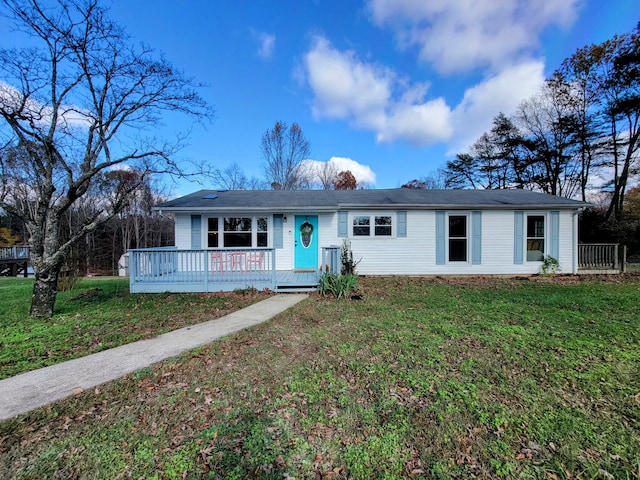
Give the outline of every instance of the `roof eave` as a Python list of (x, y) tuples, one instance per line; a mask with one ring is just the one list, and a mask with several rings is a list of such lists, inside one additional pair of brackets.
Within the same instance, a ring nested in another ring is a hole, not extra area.
[(586, 204), (531, 204), (527, 205), (509, 204), (427, 204), (423, 205), (415, 204), (340, 204), (336, 206), (317, 206), (312, 205), (304, 206), (254, 207), (167, 207), (159, 206), (153, 207), (154, 210), (170, 213), (201, 212), (227, 212), (231, 210), (238, 210), (254, 212), (264, 212), (285, 211), (289, 212), (304, 211), (311, 211), (326, 212), (349, 209), (384, 210), (395, 209), (418, 210), (477, 210), (481, 209), (496, 210), (512, 210), (516, 209), (537, 210), (544, 209), (573, 210), (581, 210), (593, 205), (585, 203)]

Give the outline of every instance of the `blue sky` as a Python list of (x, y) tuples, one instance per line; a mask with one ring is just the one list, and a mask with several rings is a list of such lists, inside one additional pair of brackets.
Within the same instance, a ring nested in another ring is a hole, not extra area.
[[(536, 90), (546, 76), (579, 47), (631, 31), (640, 20), (640, 3), (636, 0), (454, 0), (299, 0), (295, 1), (115, 0), (111, 5), (111, 14), (136, 39), (146, 42), (195, 79), (209, 85), (200, 92), (216, 109), (215, 121), (205, 128), (193, 126), (189, 146), (182, 151), (183, 157), (222, 168), (237, 162), (248, 176), (262, 176), (260, 138), (277, 120), (298, 123), (311, 143), (312, 159), (321, 162), (339, 159), (361, 180), (376, 188), (393, 188), (444, 166), (448, 158), (465, 150), (488, 127), (498, 112), (512, 113), (518, 104)], [(168, 134), (189, 129), (185, 119), (171, 116), (162, 129)], [(181, 183), (174, 187), (174, 194), (184, 194), (203, 187), (197, 184)]]

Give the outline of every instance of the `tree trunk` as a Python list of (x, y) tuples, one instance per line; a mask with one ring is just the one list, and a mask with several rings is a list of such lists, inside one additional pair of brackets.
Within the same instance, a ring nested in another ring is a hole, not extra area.
[(33, 290), (30, 316), (36, 318), (52, 318), (57, 292), (57, 283), (59, 271), (57, 270), (43, 274), (36, 271), (36, 276)]

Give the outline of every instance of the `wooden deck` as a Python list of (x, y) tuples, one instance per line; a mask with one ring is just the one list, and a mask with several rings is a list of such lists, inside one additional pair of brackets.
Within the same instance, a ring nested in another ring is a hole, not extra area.
[(168, 248), (166, 249), (142, 249), (130, 251), (129, 265), (130, 289), (132, 293), (189, 292), (205, 292), (228, 291), (251, 288), (259, 290), (267, 289), (278, 292), (316, 291), (319, 278), (319, 271), (307, 271), (303, 272), (276, 270), (275, 253), (274, 249), (228, 250), (180, 250)]
[(275, 291), (281, 292), (290, 291), (294, 292), (307, 291), (313, 291), (317, 290), (319, 279), (319, 272), (307, 272), (285, 271), (276, 271), (276, 287)]
[(152, 278), (136, 279), (130, 276), (130, 289), (132, 293), (193, 292), (210, 292), (239, 290), (248, 288), (260, 290), (268, 289), (277, 292), (301, 292), (316, 291), (318, 284), (318, 273), (312, 272), (276, 271), (275, 279), (267, 278), (250, 274), (242, 275), (229, 274), (225, 275), (206, 275), (202, 273), (196, 275), (192, 272), (188, 275), (171, 275), (169, 279), (165, 274)]
[(26, 279), (28, 275), (28, 268), (30, 261), (30, 246), (13, 246), (11, 247), (0, 247), (0, 276), (18, 276), (21, 272)]

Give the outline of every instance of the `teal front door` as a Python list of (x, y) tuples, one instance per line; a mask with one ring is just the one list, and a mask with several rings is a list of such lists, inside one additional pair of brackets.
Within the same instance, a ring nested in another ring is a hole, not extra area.
[(318, 216), (295, 216), (294, 245), (294, 268), (300, 270), (314, 270), (318, 268)]

